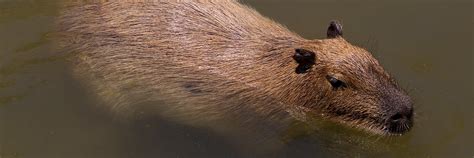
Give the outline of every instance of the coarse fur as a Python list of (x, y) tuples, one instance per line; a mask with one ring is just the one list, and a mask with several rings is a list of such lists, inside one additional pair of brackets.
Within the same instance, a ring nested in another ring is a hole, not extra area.
[[(366, 50), (352, 45), (340, 36), (334, 38), (318, 40), (307, 40), (297, 35), (278, 23), (264, 17), (254, 10), (235, 1), (227, 0), (217, 1), (134, 1), (75, 3), (66, 5), (58, 20), (58, 33), (62, 49), (73, 54), (74, 67), (78, 75), (89, 79), (89, 84), (113, 112), (130, 113), (141, 103), (154, 103), (142, 108), (164, 117), (190, 124), (198, 124), (230, 117), (246, 118), (252, 114), (273, 120), (286, 119), (291, 116), (303, 121), (311, 114), (381, 134), (398, 134), (407, 131), (411, 126), (412, 105), (409, 97), (383, 69), (375, 58)], [(294, 73), (298, 64), (293, 58), (296, 49), (304, 49), (315, 53), (315, 63), (307, 73)], [(389, 123), (394, 114), (400, 114), (400, 110), (408, 120), (394, 127)], [(327, 78), (336, 78), (346, 85), (342, 88), (334, 88)]]

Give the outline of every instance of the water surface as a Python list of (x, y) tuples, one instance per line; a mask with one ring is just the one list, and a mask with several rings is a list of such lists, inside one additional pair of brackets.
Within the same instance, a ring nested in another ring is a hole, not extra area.
[[(97, 102), (73, 77), (63, 57), (56, 55), (48, 38), (52, 29), (52, 24), (58, 13), (58, 3), (32, 0), (0, 0), (0, 158), (72, 158), (95, 157), (99, 158), (144, 157), (345, 157), (474, 157), (473, 83), (473, 29), (472, 1), (453, 1), (444, 0), (428, 1), (421, 0), (411, 1), (336, 1), (288, 0), (264, 1), (250, 0), (242, 1), (257, 9), (261, 13), (285, 25), (307, 39), (324, 38), (327, 25), (330, 20), (336, 19), (344, 23), (344, 37), (354, 44), (367, 48), (384, 66), (409, 92), (415, 99), (416, 122), (414, 128), (404, 136), (387, 138), (367, 135), (344, 127), (323, 123), (310, 127), (298, 124), (292, 125), (277, 136), (268, 136), (282, 141), (278, 145), (263, 141), (250, 142), (251, 138), (243, 138), (239, 141), (233, 136), (218, 133), (205, 129), (185, 126), (159, 119), (124, 122), (115, 119), (96, 106)], [(278, 146), (270, 150), (265, 146)]]

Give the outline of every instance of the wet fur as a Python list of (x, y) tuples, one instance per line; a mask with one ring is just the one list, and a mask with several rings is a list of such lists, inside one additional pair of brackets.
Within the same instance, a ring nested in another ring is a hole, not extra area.
[[(199, 124), (230, 117), (244, 119), (259, 116), (273, 120), (295, 118), (305, 121), (309, 113), (354, 126), (383, 133), (384, 114), (390, 109), (385, 98), (396, 98), (395, 101), (404, 102), (409, 100), (371, 54), (363, 49), (353, 46), (341, 37), (321, 40), (307, 40), (302, 38), (276, 22), (262, 16), (254, 10), (235, 1), (220, 1), (152, 2), (103, 2), (75, 4), (66, 5), (58, 21), (58, 32), (62, 49), (73, 54), (74, 68), (78, 76), (87, 78), (89, 84), (103, 101), (115, 112), (129, 114), (136, 109), (144, 109), (168, 118), (191, 124)], [(308, 73), (300, 74), (295, 73), (295, 69), (298, 65), (292, 58), (296, 49), (301, 48), (316, 52), (316, 63)], [(338, 75), (350, 84), (351, 91), (335, 91), (327, 81), (327, 75)], [(148, 105), (143, 107), (133, 107), (141, 104)]]

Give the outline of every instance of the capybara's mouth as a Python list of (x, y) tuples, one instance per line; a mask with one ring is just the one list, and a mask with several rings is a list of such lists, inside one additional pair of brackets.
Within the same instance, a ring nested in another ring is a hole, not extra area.
[[(372, 134), (386, 136), (400, 136), (410, 131), (413, 126), (413, 121), (410, 119), (387, 120), (385, 120), (381, 119), (380, 122), (375, 119), (376, 120), (372, 119), (365, 120), (367, 119), (357, 120), (350, 120), (339, 118), (337, 119), (330, 119), (342, 124), (347, 125)], [(388, 123), (383, 123), (383, 122), (387, 122)]]
[(391, 122), (387, 124), (387, 125), (383, 127), (383, 129), (387, 134), (388, 135), (401, 135), (409, 131), (413, 125), (412, 121), (410, 120), (400, 120), (396, 122)]
[(400, 136), (410, 131), (413, 126), (413, 121), (411, 116), (409, 117), (403, 117), (397, 118), (400, 116), (396, 116), (392, 117), (388, 120), (380, 119), (382, 120), (376, 121), (379, 120), (375, 118), (358, 120), (359, 121), (353, 120), (347, 120), (343, 121), (339, 120), (341, 123), (360, 129), (369, 133), (380, 135), (391, 136)]
[(410, 122), (406, 122), (404, 123), (399, 123), (387, 125), (383, 125), (379, 128), (375, 127), (376, 128), (372, 127), (359, 126), (359, 128), (361, 128), (364, 130), (370, 132), (368, 133), (373, 133), (378, 135), (393, 136), (400, 136), (408, 132), (412, 128), (413, 124)]

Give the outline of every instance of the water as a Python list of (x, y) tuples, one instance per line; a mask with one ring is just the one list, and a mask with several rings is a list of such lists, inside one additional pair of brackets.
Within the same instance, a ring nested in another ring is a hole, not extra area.
[(415, 99), (416, 117), (414, 128), (405, 136), (389, 138), (371, 136), (343, 127), (324, 123), (310, 127), (298, 124), (292, 125), (277, 136), (272, 135), (264, 136), (279, 139), (281, 143), (272, 144), (268, 142), (241, 143), (253, 139), (214, 132), (208, 129), (184, 126), (163, 120), (118, 121), (96, 106), (97, 102), (71, 75), (64, 58), (56, 56), (48, 39), (54, 18), (58, 13), (58, 5), (54, 2), (47, 3), (33, 0), (0, 0), (0, 158), (16, 158), (95, 157), (99, 158), (110, 157), (118, 158), (123, 157), (319, 157), (474, 157), (473, 118), (474, 107), (473, 94), (473, 47), (473, 18), (471, 1), (450, 1), (446, 0), (428, 1), (421, 0), (411, 1), (376, 1), (366, 0), (357, 2), (349, 1), (312, 1), (308, 0), (286, 1), (264, 1), (248, 0), (243, 2), (251, 5), (263, 14), (285, 25), (292, 30), (309, 39), (324, 37), (328, 22), (333, 19), (341, 20), (344, 25), (345, 38), (355, 44), (369, 49), (384, 66), (410, 93)]

